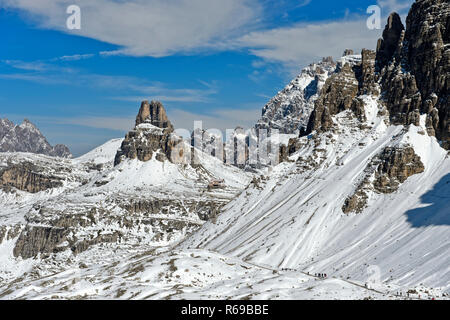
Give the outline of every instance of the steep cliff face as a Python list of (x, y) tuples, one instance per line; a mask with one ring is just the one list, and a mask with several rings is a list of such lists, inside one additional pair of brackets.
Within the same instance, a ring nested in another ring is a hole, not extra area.
[(25, 152), (41, 154), (58, 157), (67, 158), (73, 157), (72, 156), (67, 146), (59, 144), (53, 147), (49, 143), (37, 127), (28, 120), (26, 118), (21, 125), (15, 125), (7, 119), (0, 119), (0, 152)]
[(128, 132), (121, 146), (116, 155), (114, 165), (118, 165), (125, 159), (138, 159), (145, 162), (150, 160), (155, 156), (157, 160), (162, 161), (167, 159), (171, 159), (172, 150), (177, 144), (181, 142), (181, 138), (173, 134), (174, 129), (168, 118), (165, 110), (163, 106), (160, 102), (152, 101), (151, 103), (144, 101), (141, 105), (139, 112), (136, 119), (136, 125), (133, 131)]
[(0, 169), (0, 188), (6, 191), (10, 191), (13, 188), (31, 193), (35, 193), (62, 186), (63, 184), (60, 178), (48, 174), (42, 173), (46, 170), (30, 163), (25, 162), (18, 164), (12, 164)]
[(309, 117), (314, 108), (314, 102), (317, 98), (326, 80), (336, 68), (336, 64), (331, 57), (329, 58), (324, 58), (321, 62), (310, 65), (303, 70), (300, 75), (296, 78), (273, 98), (267, 104), (262, 111), (262, 117), (256, 125), (256, 129), (276, 129), (285, 134), (291, 134), (305, 131), (308, 123)]
[(420, 115), (426, 115), (426, 122), (428, 133), (437, 137), (445, 148), (450, 149), (450, 126), (449, 121), (450, 103), (449, 99), (450, 77), (450, 3), (445, 0), (422, 0), (414, 3), (409, 13), (405, 31), (398, 15), (394, 13), (390, 17), (377, 50), (377, 69), (380, 73), (380, 81), (391, 121), (395, 124), (418, 124)]
[(361, 70), (361, 58), (358, 56), (344, 56), (341, 61), (339, 61), (335, 72), (328, 78), (320, 93), (320, 95), (315, 102), (315, 107), (309, 120), (307, 133), (314, 131), (312, 130), (323, 131), (329, 130), (332, 126), (333, 122), (331, 117), (342, 111), (350, 109), (352, 105), (353, 99), (357, 96), (359, 89), (359, 85), (358, 78), (360, 78)]
[(163, 129), (167, 128), (173, 131), (173, 127), (168, 118), (164, 107), (161, 102), (157, 101), (153, 101), (150, 103), (147, 101), (143, 101), (140, 109), (136, 119), (136, 127), (143, 123), (150, 123), (155, 126)]

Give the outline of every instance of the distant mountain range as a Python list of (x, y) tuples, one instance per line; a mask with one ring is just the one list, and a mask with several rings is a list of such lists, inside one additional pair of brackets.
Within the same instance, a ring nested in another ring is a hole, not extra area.
[(6, 118), (4, 119), (0, 119), (0, 152), (24, 152), (40, 154), (57, 157), (67, 158), (71, 158), (72, 154), (67, 146), (60, 144), (53, 146), (51, 146), (45, 137), (36, 126), (26, 119), (20, 125), (16, 125)]

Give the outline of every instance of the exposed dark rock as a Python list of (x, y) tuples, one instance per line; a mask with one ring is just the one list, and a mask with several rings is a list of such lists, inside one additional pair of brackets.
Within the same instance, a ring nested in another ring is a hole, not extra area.
[(15, 257), (21, 257), (24, 259), (35, 257), (40, 253), (45, 253), (47, 254), (59, 252), (66, 249), (59, 246), (66, 240), (67, 230), (60, 228), (33, 226), (27, 226), (20, 235), (16, 243), (13, 253)]
[(10, 165), (0, 170), (0, 188), (9, 191), (13, 187), (19, 190), (28, 192), (35, 193), (49, 189), (59, 187), (63, 185), (61, 178), (41, 173), (43, 169), (37, 166), (27, 162)]
[(343, 54), (343, 56), (345, 56), (354, 55), (354, 51), (351, 49), (346, 49)]
[(346, 199), (342, 208), (342, 211), (346, 214), (348, 214), (352, 212), (357, 213), (361, 213), (367, 205), (368, 197), (368, 196), (365, 190), (365, 183), (364, 183), (359, 186), (354, 194)]
[(121, 146), (116, 155), (114, 165), (118, 165), (125, 159), (138, 159), (145, 162), (151, 160), (154, 156), (158, 161), (171, 160), (173, 148), (183, 140), (181, 138), (173, 134), (174, 129), (167, 117), (165, 110), (161, 103), (152, 101), (150, 104), (145, 100), (141, 105), (136, 121), (136, 126), (134, 130), (128, 132)]
[(383, 32), (383, 38), (378, 41), (376, 58), (377, 62), (377, 68), (379, 71), (384, 67), (390, 63), (394, 55), (397, 50), (399, 45), (400, 39), (404, 30), (404, 26), (399, 15), (397, 13), (393, 13), (388, 17), (388, 22)]
[(425, 114), (428, 133), (437, 137), (445, 148), (450, 148), (450, 127), (449, 118), (450, 104), (449, 99), (450, 77), (450, 2), (446, 0), (421, 0), (414, 3), (407, 18), (406, 32), (404, 31), (399, 17), (395, 14), (391, 15), (377, 50), (377, 69), (380, 73), (382, 90), (390, 114), (391, 122), (395, 124), (418, 124), (420, 115)]
[(419, 156), (417, 155), (412, 147), (398, 148), (386, 147), (379, 157), (381, 162), (376, 171), (375, 176), (375, 180), (373, 184), (376, 191), (383, 193), (391, 193), (396, 191), (399, 185), (407, 180), (407, 178), (413, 175), (421, 173), (424, 171), (424, 166)]
[[(323, 58), (320, 63), (310, 65), (303, 70), (301, 74), (297, 77), (265, 105), (262, 112), (262, 117), (255, 126), (256, 129), (275, 129), (284, 134), (293, 134), (306, 130), (311, 112), (314, 108), (314, 102), (317, 98), (326, 78), (335, 70), (336, 64), (331, 57)], [(309, 83), (305, 88), (305, 82)]]
[(371, 50), (363, 49), (362, 51), (361, 74), (359, 88), (359, 94), (362, 95), (370, 94), (374, 95), (378, 95), (379, 93), (376, 85), (375, 70), (376, 56), (376, 52)]
[(220, 211), (223, 203), (215, 201), (191, 201), (187, 200), (181, 201), (173, 199), (138, 199), (136, 200), (131, 200), (127, 202), (120, 203), (119, 206), (132, 214), (143, 213), (146, 215), (159, 214), (169, 214), (177, 212), (184, 211), (186, 215), (196, 212), (200, 219), (207, 221), (215, 217)]
[(173, 132), (173, 127), (167, 116), (165, 109), (160, 101), (153, 101), (152, 100), (150, 104), (147, 100), (142, 102), (139, 112), (136, 118), (136, 126), (137, 126), (143, 123), (150, 123), (155, 126), (161, 128), (169, 128)]
[(5, 226), (7, 225), (0, 226), (0, 244), (4, 241), (11, 240), (19, 236), (23, 226), (19, 224), (15, 224), (17, 225), (9, 226)]
[[(365, 175), (362, 181), (357, 187), (355, 192), (345, 200), (342, 211), (347, 214), (352, 212), (357, 213), (361, 213), (367, 205), (368, 201), (368, 193), (373, 191), (387, 194), (395, 192), (399, 188), (400, 184), (404, 182), (413, 175), (424, 172), (424, 166), (421, 160), (412, 147), (387, 147), (371, 161), (365, 170)], [(374, 179), (371, 183), (371, 178), (374, 174)]]
[(351, 108), (354, 99), (357, 95), (359, 90), (359, 80), (361, 73), (361, 64), (344, 63), (344, 64), (338, 65), (337, 72), (327, 79), (319, 97), (316, 101), (314, 110), (309, 121), (307, 133), (314, 131), (312, 130), (323, 131), (329, 130), (333, 126), (332, 116), (338, 113)]
[(107, 234), (101, 234), (91, 240), (86, 240), (80, 241), (72, 245), (71, 249), (74, 255), (76, 255), (83, 252), (87, 250), (92, 246), (103, 243), (116, 243), (122, 236), (121, 232), (115, 232)]

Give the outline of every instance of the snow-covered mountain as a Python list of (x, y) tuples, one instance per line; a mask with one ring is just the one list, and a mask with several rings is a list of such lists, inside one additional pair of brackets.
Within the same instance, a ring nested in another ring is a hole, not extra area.
[(65, 158), (69, 158), (73, 156), (67, 146), (59, 144), (55, 146), (51, 146), (43, 135), (36, 126), (26, 119), (19, 125), (14, 125), (12, 122), (5, 118), (6, 119), (0, 119), (0, 152), (27, 152)]
[[(346, 54), (323, 73), (314, 74), (310, 66), (265, 108), (266, 120), (261, 120), (257, 126), (275, 128), (282, 126), (295, 129), (280, 164), (250, 173), (191, 147), (191, 143), (177, 137), (161, 103), (143, 101), (134, 127), (124, 138), (111, 141), (80, 158), (60, 160), (48, 156), (18, 153), (0, 154), (0, 200), (2, 204), (0, 235), (0, 299), (64, 298), (163, 299), (448, 299), (450, 294), (450, 176), (448, 84), (450, 80), (449, 39), (450, 3), (442, 0), (417, 0), (410, 11), (405, 29), (398, 14), (392, 14), (375, 51), (363, 50), (360, 55)], [(221, 188), (209, 188), (211, 181), (223, 181)], [(185, 160), (196, 159), (195, 163), (174, 161), (174, 154)], [(316, 80), (319, 88), (309, 91), (308, 86)], [(247, 135), (237, 132), (235, 136), (245, 140)]]
[[(163, 128), (156, 127), (159, 117), (166, 112), (158, 103), (159, 114), (145, 114), (146, 110), (156, 105), (143, 102), (139, 117), (144, 119), (123, 139), (114, 139), (79, 158), (73, 159), (63, 159), (28, 153), (0, 153), (0, 200), (2, 207), (0, 214), (0, 287), (8, 286), (9, 281), (22, 277), (30, 281), (68, 269), (85, 267), (95, 262), (105, 266), (119, 259), (127, 260), (133, 256), (144, 254), (154, 248), (172, 245), (197, 229), (208, 219), (214, 219), (222, 207), (242, 191), (251, 179), (250, 175), (233, 166), (226, 165), (215, 158), (199, 152), (195, 152), (196, 166), (173, 163), (161, 153)], [(211, 180), (223, 180), (222, 189), (208, 189)], [(177, 138), (169, 130), (166, 137)]]
[(285, 134), (298, 134), (301, 130), (306, 131), (309, 119), (314, 107), (314, 103), (318, 96), (326, 80), (336, 68), (336, 64), (331, 56), (323, 59), (321, 62), (312, 64), (302, 70), (301, 74), (298, 76), (264, 106), (262, 113), (262, 118), (257, 122), (256, 129), (276, 129)]

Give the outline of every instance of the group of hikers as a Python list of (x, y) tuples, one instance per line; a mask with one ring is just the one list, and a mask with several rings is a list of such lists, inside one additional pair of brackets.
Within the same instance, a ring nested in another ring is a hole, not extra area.
[(315, 273), (315, 277), (321, 278), (323, 279), (327, 278), (327, 274), (325, 273)]

